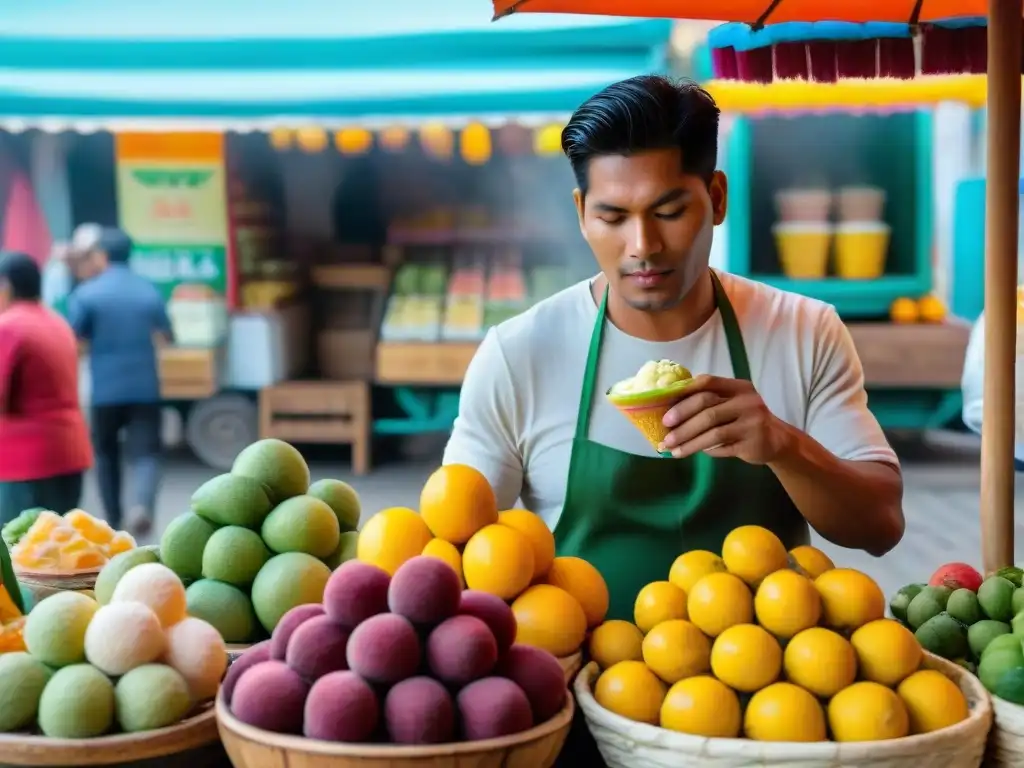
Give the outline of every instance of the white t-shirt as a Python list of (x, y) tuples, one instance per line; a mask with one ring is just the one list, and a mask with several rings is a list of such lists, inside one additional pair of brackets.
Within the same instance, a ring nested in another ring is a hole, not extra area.
[[(542, 517), (553, 531), (561, 512), (588, 349), (598, 310), (588, 281), (578, 283), (490, 330), (468, 368), (461, 392), (459, 411), (443, 462), (469, 464), (484, 473), (496, 491), (500, 509), (513, 507), (518, 500)], [(773, 414), (810, 435), (840, 459), (899, 463), (867, 404), (862, 367), (848, 331), (831, 305), (722, 272), (717, 272), (736, 314), (746, 348), (755, 387)], [(671, 359), (698, 373), (730, 377), (734, 376), (720, 314), (716, 312), (699, 330), (672, 342), (653, 342), (630, 337), (609, 322), (605, 326), (588, 439), (637, 455), (657, 456), (644, 437), (603, 396), (615, 382), (633, 375), (648, 360)]]

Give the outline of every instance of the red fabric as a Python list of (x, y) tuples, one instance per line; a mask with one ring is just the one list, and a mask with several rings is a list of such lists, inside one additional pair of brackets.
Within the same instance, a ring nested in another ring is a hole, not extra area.
[(88, 431), (79, 402), (77, 344), (72, 330), (64, 319), (44, 306), (33, 303), (17, 303), (0, 314), (0, 481), (35, 480), (87, 470), (92, 464), (93, 457)]
[(24, 173), (19, 171), (13, 177), (9, 191), (6, 209), (3, 217), (4, 227), (2, 246), (3, 250), (25, 253), (33, 258), (38, 264), (43, 265), (49, 256), (51, 249), (51, 235), (44, 215), (33, 191), (31, 182)]

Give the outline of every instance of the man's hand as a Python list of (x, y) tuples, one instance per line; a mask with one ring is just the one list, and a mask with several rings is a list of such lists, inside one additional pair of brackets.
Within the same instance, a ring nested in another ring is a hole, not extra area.
[(667, 412), (663, 420), (664, 425), (673, 431), (663, 441), (664, 450), (671, 451), (674, 458), (681, 458), (701, 452), (716, 458), (735, 457), (751, 464), (762, 465), (771, 463), (783, 452), (792, 435), (791, 428), (772, 414), (750, 381), (700, 375), (685, 389), (683, 399)]

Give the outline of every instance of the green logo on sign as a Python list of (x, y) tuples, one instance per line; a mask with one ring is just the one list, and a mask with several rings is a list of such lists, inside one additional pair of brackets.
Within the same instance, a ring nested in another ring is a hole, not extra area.
[(197, 171), (193, 170), (137, 169), (132, 171), (133, 177), (142, 185), (150, 188), (165, 187), (176, 188), (180, 187), (197, 188), (203, 186), (215, 173), (211, 170)]

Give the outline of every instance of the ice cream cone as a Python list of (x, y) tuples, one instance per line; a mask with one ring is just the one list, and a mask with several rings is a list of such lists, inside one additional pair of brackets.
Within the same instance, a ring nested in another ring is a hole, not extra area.
[(608, 392), (607, 398), (644, 436), (655, 450), (660, 452), (660, 445), (671, 430), (664, 426), (663, 419), (668, 410), (679, 401), (682, 391), (689, 383), (689, 379), (666, 388), (644, 393), (618, 395)]

